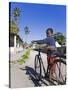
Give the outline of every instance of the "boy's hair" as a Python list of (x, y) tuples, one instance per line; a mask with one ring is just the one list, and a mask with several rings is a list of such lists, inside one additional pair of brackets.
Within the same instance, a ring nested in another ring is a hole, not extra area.
[(53, 35), (53, 29), (52, 28), (48, 28), (46, 31), (47, 34), (48, 32), (49, 30)]

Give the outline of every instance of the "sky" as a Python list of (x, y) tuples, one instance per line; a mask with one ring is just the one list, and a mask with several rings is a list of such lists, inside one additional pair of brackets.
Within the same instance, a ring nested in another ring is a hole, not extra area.
[(12, 17), (12, 13), (15, 7), (18, 7), (20, 10), (20, 15), (18, 25), (19, 29), (19, 33), (18, 33), (23, 40), (25, 41), (26, 35), (25, 37), (24, 28), (26, 26), (28, 26), (30, 31), (29, 35), (27, 37), (27, 42), (29, 43), (33, 40), (37, 40), (44, 39), (46, 36), (45, 32), (47, 28), (53, 28), (54, 32), (54, 33), (59, 32), (64, 33), (62, 34), (66, 35), (66, 6), (62, 5), (58, 5), (44, 4), (39, 4), (27, 3), (11, 2), (10, 6), (9, 4), (10, 15), (8, 15)]

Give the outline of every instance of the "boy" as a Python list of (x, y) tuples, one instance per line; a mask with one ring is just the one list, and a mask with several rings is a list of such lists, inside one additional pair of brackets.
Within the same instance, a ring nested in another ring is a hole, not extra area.
[[(54, 38), (52, 37), (53, 35), (53, 29), (52, 28), (48, 28), (46, 31), (47, 38), (46, 38), (42, 40), (37, 40), (37, 42), (36, 40), (37, 44), (43, 44), (40, 46), (45, 48), (46, 46), (47, 50), (47, 59), (48, 65), (54, 61), (55, 59), (51, 56), (53, 56), (57, 49), (56, 47)], [(55, 69), (56, 65), (52, 65), (54, 66), (50, 69), (51, 74), (51, 78), (54, 72), (55, 74)]]

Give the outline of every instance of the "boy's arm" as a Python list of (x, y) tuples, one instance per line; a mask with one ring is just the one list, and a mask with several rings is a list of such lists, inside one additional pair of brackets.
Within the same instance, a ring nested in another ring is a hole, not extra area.
[(39, 40), (33, 41), (34, 43), (39, 44), (44, 44), (44, 38), (43, 40)]
[(58, 49), (54, 46), (47, 46), (47, 49), (50, 50), (56, 50)]
[(48, 45), (46, 44), (37, 44), (37, 47), (40, 48), (47, 48)]
[(47, 43), (47, 39), (42, 39), (44, 40), (37, 40), (33, 42), (38, 45), (36, 46), (39, 48), (45, 48), (49, 45), (45, 44)]
[(40, 45), (43, 49), (43, 47), (47, 47), (49, 45), (46, 44), (42, 44)]

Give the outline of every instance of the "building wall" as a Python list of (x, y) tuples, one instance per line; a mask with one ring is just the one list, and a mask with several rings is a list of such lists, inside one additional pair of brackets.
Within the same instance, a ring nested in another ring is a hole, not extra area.
[(10, 38), (10, 46), (9, 44), (10, 50), (10, 54), (19, 52), (23, 50), (23, 46), (18, 42), (17, 41), (17, 36), (15, 35), (11, 35)]

